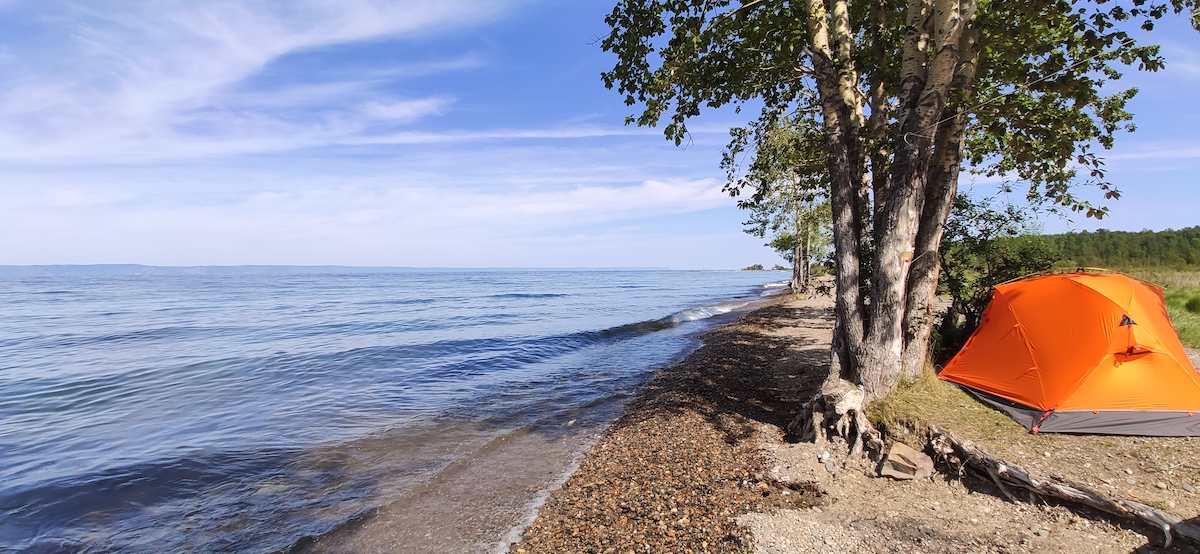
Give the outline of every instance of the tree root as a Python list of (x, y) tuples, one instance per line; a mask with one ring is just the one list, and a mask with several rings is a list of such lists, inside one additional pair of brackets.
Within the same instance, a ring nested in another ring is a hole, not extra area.
[(1153, 526), (1164, 532), (1164, 547), (1170, 547), (1173, 535), (1196, 544), (1200, 544), (1200, 527), (1177, 516), (1134, 501), (1114, 498), (1093, 490), (1082, 484), (1055, 477), (1044, 477), (993, 456), (977, 445), (935, 425), (928, 425), (931, 447), (942, 461), (958, 468), (961, 475), (963, 468), (969, 468), (990, 477), (1004, 495), (1015, 502), (1017, 497), (1011, 492), (1011, 488), (1020, 488), (1029, 491), (1032, 499), (1036, 495), (1054, 498), (1086, 506), (1125, 519)]
[(862, 454), (864, 448), (876, 452), (882, 449), (883, 443), (880, 433), (872, 426), (865, 414), (864, 403), (865, 395), (862, 389), (844, 379), (828, 380), (816, 395), (803, 405), (801, 412), (787, 427), (787, 432), (803, 441), (811, 441), (821, 446), (829, 439), (844, 440), (849, 447), (848, 459)]

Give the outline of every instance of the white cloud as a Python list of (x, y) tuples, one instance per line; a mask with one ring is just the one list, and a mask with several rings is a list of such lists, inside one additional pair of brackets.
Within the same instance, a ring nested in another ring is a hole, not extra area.
[(1180, 161), (1192, 159), (1200, 159), (1200, 143), (1188, 143), (1181, 141), (1174, 141), (1169, 143), (1142, 143), (1103, 155), (1106, 160), (1161, 160)]
[[(1200, 77), (1200, 50), (1183, 42), (1173, 40), (1163, 41), (1163, 54), (1167, 61), (1166, 70), (1173, 73), (1179, 72), (1193, 79)], [(1185, 29), (1187, 33), (1196, 32), (1190, 29)]]
[[(198, 201), (183, 191), (164, 196), (131, 193), (120, 185), (81, 187), (60, 179), (22, 190), (11, 187), (0, 207), (0, 263), (25, 263), (129, 261), (170, 264), (289, 263), (341, 263), (419, 265), (593, 265), (622, 259), (618, 251), (605, 262), (597, 258), (586, 264), (586, 253), (576, 253), (578, 261), (545, 258), (541, 243), (552, 242), (563, 248), (584, 243), (599, 248), (595, 237), (616, 234), (626, 250), (637, 247), (640, 223), (626, 223), (616, 230), (602, 228), (617, 222), (644, 222), (683, 213), (731, 206), (733, 202), (720, 191), (720, 183), (710, 179), (673, 179), (649, 180), (627, 186), (587, 184), (563, 190), (533, 191), (508, 186), (484, 190), (445, 189), (433, 186), (388, 187), (385, 178), (365, 179), (354, 185), (336, 184), (334, 179), (316, 177), (292, 186), (208, 195)], [(740, 234), (735, 226), (729, 234)]]
[[(362, 132), (370, 122), (365, 115), (401, 122), (445, 109), (447, 100), (434, 98), (368, 98), (372, 83), (360, 77), (286, 89), (273, 94), (236, 91), (235, 87), (281, 57), (326, 46), (389, 37), (411, 37), (475, 24), (497, 17), (514, 2), (497, 0), (448, 0), (433, 2), (410, 0), (297, 0), (286, 2), (211, 0), (204, 2), (178, 0), (159, 2), (123, 1), (87, 4), (41, 3), (36, 12), (23, 14), (30, 21), (44, 22), (43, 37), (8, 55), (5, 76), (0, 77), (0, 150), (17, 159), (73, 157), (82, 152), (97, 152), (102, 156), (133, 154), (157, 158), (231, 151), (234, 145), (252, 152), (300, 147)], [(372, 107), (365, 112), (321, 113), (298, 123), (273, 111), (306, 103), (332, 105), (337, 98)], [(392, 72), (398, 75), (465, 68), (480, 62), (469, 55), (447, 60), (399, 64)], [(373, 78), (385, 80), (389, 76), (376, 72)], [(227, 143), (217, 148), (206, 142)]]
[(453, 102), (449, 99), (443, 98), (426, 98), (414, 100), (399, 100), (384, 102), (369, 102), (364, 107), (364, 112), (372, 118), (391, 121), (411, 121), (427, 115), (436, 115), (444, 112), (447, 107)]

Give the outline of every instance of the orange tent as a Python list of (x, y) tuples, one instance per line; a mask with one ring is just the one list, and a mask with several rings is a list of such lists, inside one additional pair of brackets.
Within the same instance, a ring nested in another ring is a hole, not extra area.
[(1024, 424), (1032, 431), (1161, 436), (1200, 436), (1200, 377), (1188, 358), (1167, 315), (1161, 288), (1118, 274), (1072, 273), (1031, 278), (997, 286), (976, 330), (959, 353), (940, 371), (939, 378), (964, 386), (972, 394)]

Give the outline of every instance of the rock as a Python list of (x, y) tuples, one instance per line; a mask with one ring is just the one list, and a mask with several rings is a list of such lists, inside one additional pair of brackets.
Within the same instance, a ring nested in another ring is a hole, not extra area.
[(1182, 487), (1186, 492), (1191, 493), (1195, 493), (1196, 491), (1194, 487), (1187, 483), (1183, 483)]
[(1136, 480), (1132, 478), (1128, 478), (1127, 480), (1126, 478), (1126, 483), (1132, 485), (1136, 483)]
[(1125, 469), (1124, 472), (1129, 475), (1131, 475), (1134, 473), (1133, 470), (1129, 469)]
[(898, 442), (893, 442), (882, 462), (879, 474), (901, 480), (922, 479), (932, 476), (934, 467), (932, 459), (925, 454), (917, 451), (908, 446)]
[(1159, 481), (1154, 483), (1155, 487), (1161, 490), (1167, 490), (1168, 488), (1167, 484), (1164, 482)]

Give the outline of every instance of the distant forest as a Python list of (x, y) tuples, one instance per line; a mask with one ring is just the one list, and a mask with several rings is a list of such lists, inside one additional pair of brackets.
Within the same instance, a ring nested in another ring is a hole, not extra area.
[(1200, 225), (1176, 230), (1131, 232), (1102, 230), (1043, 236), (1047, 241), (1061, 252), (1063, 263), (1086, 267), (1098, 267), (1116, 269), (1154, 269), (1163, 268), (1200, 270)]

